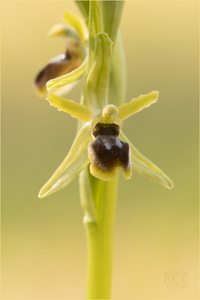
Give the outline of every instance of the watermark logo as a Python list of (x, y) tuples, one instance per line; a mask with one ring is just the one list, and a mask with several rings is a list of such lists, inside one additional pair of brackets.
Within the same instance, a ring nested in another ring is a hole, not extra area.
[(167, 287), (172, 290), (180, 290), (184, 288), (186, 286), (187, 282), (187, 273), (183, 270), (180, 268), (172, 268), (168, 270), (165, 275), (165, 282)]

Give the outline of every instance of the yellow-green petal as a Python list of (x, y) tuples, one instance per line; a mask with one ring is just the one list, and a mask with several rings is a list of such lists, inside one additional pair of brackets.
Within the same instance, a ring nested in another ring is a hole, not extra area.
[(126, 119), (131, 116), (152, 105), (152, 104), (156, 103), (159, 97), (159, 92), (157, 91), (153, 91), (145, 95), (142, 95), (136, 98), (134, 98), (128, 102), (123, 104), (119, 107), (119, 116), (120, 120), (122, 120)]
[(129, 144), (131, 150), (131, 154), (132, 164), (133, 170), (135, 170), (142, 175), (147, 177), (150, 179), (159, 183), (168, 189), (173, 189), (174, 185), (171, 179), (158, 167), (141, 153), (129, 140), (123, 132), (120, 132), (120, 137)]
[(92, 119), (92, 115), (91, 111), (88, 107), (73, 100), (70, 100), (60, 96), (53, 94), (49, 94), (47, 98), (51, 106), (55, 107), (60, 111), (62, 111), (69, 114), (73, 117), (85, 122), (89, 121)]
[(38, 196), (40, 199), (58, 191), (63, 188), (71, 182), (89, 163), (88, 154), (87, 150), (88, 144), (92, 140), (91, 133), (91, 123), (86, 123), (80, 130), (75, 139), (73, 143), (69, 152), (66, 157), (54, 173), (41, 189)]

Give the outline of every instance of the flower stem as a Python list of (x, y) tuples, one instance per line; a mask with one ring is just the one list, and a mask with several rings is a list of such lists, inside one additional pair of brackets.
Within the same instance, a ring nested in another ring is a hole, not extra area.
[[(77, 1), (77, 3), (86, 18), (88, 22), (89, 34), (89, 62), (87, 67), (85, 87), (82, 98), (82, 103), (96, 110), (101, 109), (108, 103), (118, 104), (123, 101), (125, 90), (123, 83), (125, 80), (122, 68), (124, 64), (122, 46), (118, 36), (116, 40), (123, 5), (123, 1), (91, 1)], [(115, 216), (115, 212), (117, 193), (117, 186), (118, 180), (117, 175), (114, 180), (105, 182), (95, 178), (89, 173), (89, 170), (85, 170), (80, 177), (80, 194), (81, 202), (84, 212), (84, 221), (86, 233), (88, 251), (87, 266), (87, 299), (111, 299), (112, 277), (113, 232)]]
[(115, 210), (117, 194), (117, 177), (114, 181), (104, 182), (97, 180), (96, 189), (95, 201), (96, 209), (96, 221), (89, 222), (85, 222), (88, 250), (88, 266), (87, 289), (87, 299), (111, 299), (112, 275), (112, 258), (113, 231), (115, 216)]

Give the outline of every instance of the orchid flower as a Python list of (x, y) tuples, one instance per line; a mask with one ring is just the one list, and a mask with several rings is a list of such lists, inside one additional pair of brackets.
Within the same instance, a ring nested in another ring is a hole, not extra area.
[[(132, 99), (128, 102), (117, 107), (111, 104), (106, 105), (97, 115), (88, 107), (71, 100), (58, 96), (54, 94), (50, 94), (47, 99), (51, 105), (55, 107), (60, 111), (67, 113), (81, 121), (83, 124), (76, 136), (69, 152), (63, 161), (52, 176), (42, 188), (39, 194), (41, 198), (51, 194), (61, 189), (71, 182), (82, 170), (88, 166), (92, 175), (104, 181), (112, 180), (120, 169), (122, 169), (126, 178), (130, 178), (134, 170), (143, 175), (161, 184), (165, 187), (169, 189), (173, 188), (173, 183), (167, 175), (159, 168), (142, 154), (130, 141), (121, 129), (122, 123), (124, 120), (157, 102), (159, 94), (157, 91), (153, 91), (148, 94), (137, 97)], [(114, 163), (108, 168), (105, 162), (107, 156), (111, 159), (114, 154)], [(100, 145), (99, 149), (94, 147), (94, 143), (97, 142), (97, 137), (104, 138), (105, 141), (99, 141)], [(116, 129), (109, 132), (110, 128), (110, 124), (115, 125)], [(127, 163), (123, 163), (123, 156), (127, 158)], [(107, 125), (103, 129), (101, 124)], [(124, 150), (123, 145), (128, 145)], [(114, 140), (109, 140), (111, 136)]]
[[(110, 299), (111, 291), (112, 247), (112, 238), (115, 204), (117, 193), (117, 175), (121, 170), (126, 179), (130, 179), (135, 171), (144, 176), (159, 183), (167, 189), (173, 189), (173, 182), (163, 171), (141, 153), (131, 142), (123, 131), (123, 122), (130, 117), (157, 102), (159, 97), (159, 92), (154, 90), (149, 93), (134, 98), (124, 103), (125, 87), (125, 73), (123, 67), (123, 49), (118, 30), (124, 1), (91, 1), (76, 1), (78, 5), (88, 22), (87, 27), (81, 19), (68, 12), (63, 15), (67, 25), (56, 24), (50, 32), (50, 36), (64, 36), (68, 44), (64, 55), (59, 56), (42, 69), (36, 78), (35, 83), (39, 93), (45, 96), (50, 105), (62, 112), (66, 113), (78, 120), (78, 130), (69, 152), (48, 181), (44, 184), (39, 193), (39, 197), (42, 198), (52, 194), (67, 186), (78, 176), (80, 177), (80, 198), (84, 213), (84, 223), (86, 228), (88, 244), (88, 299)], [(80, 102), (67, 98), (63, 93), (78, 83), (82, 77), (84, 80), (83, 91)]]
[[(89, 167), (90, 173), (95, 177), (103, 181), (112, 180), (121, 168), (126, 178), (130, 179), (133, 172), (135, 171), (161, 184), (170, 190), (173, 186), (173, 181), (159, 168), (142, 154), (130, 141), (126, 136), (122, 129), (122, 124), (124, 120), (157, 102), (159, 95), (158, 91), (153, 91), (148, 94), (140, 96), (118, 106), (109, 103), (109, 99), (101, 97), (102, 93), (101, 88), (105, 86), (106, 77), (112, 46), (112, 42), (106, 33), (102, 32), (97, 34), (95, 38), (96, 47), (93, 64), (87, 78), (87, 88), (85, 92), (85, 96), (87, 105), (63, 97), (58, 95), (58, 91), (62, 88), (76, 83), (84, 74), (88, 58), (86, 54), (83, 59), (83, 55), (79, 51), (74, 53), (72, 50), (72, 40), (77, 41), (86, 47), (87, 37), (87, 30), (81, 19), (69, 13), (65, 13), (64, 18), (73, 29), (58, 25), (51, 30), (50, 35), (54, 35), (64, 36), (70, 41), (67, 52), (76, 58), (75, 61), (81, 57), (82, 63), (71, 71), (58, 77), (46, 81), (47, 99), (50, 105), (66, 113), (79, 120), (82, 124), (76, 136), (69, 152), (63, 161), (40, 191), (38, 196), (41, 198), (56, 192), (67, 185), (86, 168)], [(53, 61), (50, 65), (54, 71), (51, 75), (57, 75), (56, 65)], [(50, 77), (39, 74), (39, 77), (44, 79), (43, 83)], [(48, 68), (48, 65), (43, 70), (43, 75)], [(66, 58), (66, 67), (73, 62), (68, 63)], [(61, 61), (57, 64), (60, 68)]]

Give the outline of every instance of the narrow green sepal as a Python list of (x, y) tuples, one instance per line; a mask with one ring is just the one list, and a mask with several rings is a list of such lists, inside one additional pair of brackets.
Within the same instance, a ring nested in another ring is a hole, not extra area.
[(91, 133), (91, 123), (86, 123), (80, 130), (77, 135), (73, 143), (69, 152), (64, 160), (44, 186), (41, 189), (38, 196), (39, 198), (43, 198), (58, 191), (63, 188), (71, 182), (89, 163), (88, 155), (87, 151), (88, 143), (92, 140)]
[(121, 130), (120, 137), (129, 144), (131, 151), (131, 155), (133, 172), (135, 170), (140, 174), (154, 181), (159, 183), (168, 189), (173, 189), (174, 185), (171, 179), (158, 167), (141, 153), (130, 141), (122, 131)]

